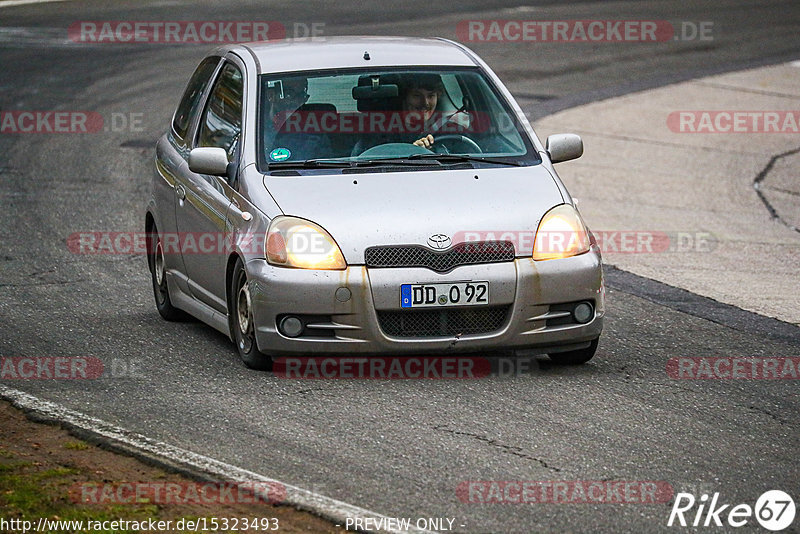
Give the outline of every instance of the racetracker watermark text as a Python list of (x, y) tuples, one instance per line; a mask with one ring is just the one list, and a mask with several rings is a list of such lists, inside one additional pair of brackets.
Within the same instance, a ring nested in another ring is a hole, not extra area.
[(78, 21), (68, 27), (68, 36), (71, 41), (81, 43), (232, 43), (237, 42), (283, 40), (286, 35), (285, 27), (281, 23), (274, 21)]
[(768, 133), (791, 134), (800, 133), (800, 111), (796, 110), (753, 111), (735, 110), (694, 110), (690, 111), (675, 111), (668, 114), (666, 122), (668, 127), (673, 133), (712, 134)]
[(139, 360), (126, 358), (112, 358), (107, 362), (95, 357), (38, 356), (36, 357), (3, 357), (0, 361), (0, 379), (5, 380), (93, 380), (101, 378), (126, 378), (139, 377), (141, 366)]
[(68, 27), (68, 38), (74, 43), (108, 44), (221, 44), (254, 41), (313, 41), (324, 40), (325, 22), (296, 22), (286, 25), (277, 21), (146, 21), (118, 20), (116, 21), (76, 21)]
[(671, 500), (674, 493), (673, 487), (668, 483), (663, 481), (602, 481), (580, 480), (545, 481), (517, 480), (492, 480), (490, 481), (464, 481), (457, 486), (456, 493), (461, 502), (471, 504), (655, 504), (666, 503)]
[(464, 379), (479, 379), (491, 376), (500, 377), (515, 377), (529, 373), (538, 367), (538, 361), (531, 357), (470, 357), (411, 356), (407, 357), (283, 357), (275, 359), (272, 370), (276, 377), (284, 379), (356, 379), (401, 380), (436, 379), (441, 380)]
[[(670, 232), (635, 230), (623, 230), (605, 231), (592, 231), (596, 245), (603, 254), (705, 253), (714, 251), (719, 243), (716, 237), (708, 232)], [(562, 231), (531, 231), (489, 230), (456, 232), (452, 239), (452, 245), (464, 243), (470, 245), (455, 252), (474, 255), (498, 253), (498, 242), (510, 242), (518, 255), (530, 255), (536, 242), (540, 250), (563, 251), (583, 236), (580, 232)], [(266, 235), (249, 233), (236, 234), (217, 232), (176, 232), (160, 234), (164, 254), (229, 254), (237, 250), (247, 253), (262, 254), (265, 249)], [(115, 254), (145, 254), (159, 236), (153, 233), (141, 232), (86, 231), (69, 234), (66, 241), (67, 248), (74, 254), (98, 255)], [(327, 253), (331, 244), (321, 239), (317, 232), (294, 232), (290, 242), (285, 245), (290, 247), (294, 255)]]
[(105, 116), (99, 112), (89, 111), (35, 111), (15, 110), (13, 111), (0, 111), (0, 134), (91, 134), (101, 132), (139, 132), (144, 131), (143, 120), (143, 113), (133, 113), (113, 112)]
[[(289, 111), (278, 113), (273, 119), (273, 126), (282, 133), (325, 134), (420, 134), (428, 132), (431, 127), (436, 127), (436, 135), (474, 133), (485, 133), (491, 126), (491, 116), (484, 112), (459, 112), (451, 113), (433, 112), (427, 119), (425, 114), (417, 111), (372, 111), (356, 112), (312, 111)], [(510, 117), (503, 116), (501, 129), (507, 124), (512, 126)]]
[(457, 24), (456, 33), (459, 40), (466, 42), (554, 43), (627, 43), (681, 41), (713, 41), (713, 21), (682, 21), (674, 23), (664, 20), (505, 20), (462, 20)]
[(196, 504), (279, 503), (284, 501), (287, 493), (284, 485), (277, 482), (127, 482), (107, 483), (88, 483), (74, 484), (69, 491), (70, 500), (75, 503), (106, 504), (126, 504), (148, 502), (154, 504)]
[(668, 360), (666, 367), (667, 374), (670, 378), (679, 380), (688, 379), (700, 380), (713, 379), (771, 380), (790, 379), (800, 379), (800, 357), (679, 357)]

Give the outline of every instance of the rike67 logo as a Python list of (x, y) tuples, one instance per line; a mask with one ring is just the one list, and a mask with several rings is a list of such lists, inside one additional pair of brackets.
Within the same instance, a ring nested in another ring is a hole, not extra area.
[(754, 507), (744, 503), (733, 505), (722, 501), (718, 492), (714, 493), (710, 500), (708, 494), (704, 494), (697, 500), (693, 494), (682, 492), (677, 494), (666, 526), (697, 527), (721, 527), (725, 526), (737, 528), (746, 525), (754, 517), (763, 528), (772, 531), (781, 531), (789, 527), (795, 518), (796, 506), (791, 496), (781, 490), (769, 490), (762, 494), (756, 501)]

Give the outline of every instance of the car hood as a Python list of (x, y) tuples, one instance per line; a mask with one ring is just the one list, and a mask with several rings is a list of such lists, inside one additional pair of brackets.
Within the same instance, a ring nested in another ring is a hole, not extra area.
[(532, 250), (533, 235), (541, 218), (548, 209), (564, 201), (552, 175), (541, 165), (526, 167), (505, 167), (485, 169), (475, 169), (290, 176), (264, 176), (264, 183), (284, 214), (303, 218), (314, 222), (326, 229), (338, 244), (348, 264), (364, 264), (364, 249), (374, 245), (415, 244), (429, 246), (429, 238), (435, 234), (446, 234), (454, 244), (467, 240), (512, 240), (519, 255), (529, 255)]

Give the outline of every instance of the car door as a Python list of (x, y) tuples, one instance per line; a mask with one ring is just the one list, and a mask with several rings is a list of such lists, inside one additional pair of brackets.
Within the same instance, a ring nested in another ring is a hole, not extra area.
[[(226, 182), (226, 178), (194, 173), (186, 165), (181, 168), (176, 189), (176, 216), (178, 229), (181, 239), (181, 251), (188, 278), (188, 285), (194, 297), (222, 313), (226, 313), (225, 286), (225, 270), (227, 234), (226, 229), (226, 215), (231, 202), (231, 189)], [(227, 59), (221, 68), (207, 97), (198, 125), (193, 147), (219, 147), (226, 150), (229, 161), (238, 160), (239, 142), (241, 133), (243, 106), (243, 68)]]
[(159, 140), (156, 147), (156, 177), (153, 190), (157, 211), (156, 216), (158, 229), (163, 239), (167, 240), (165, 259), (167, 271), (177, 275), (175, 279), (185, 293), (189, 290), (185, 282), (185, 267), (176, 242), (177, 233), (176, 212), (177, 198), (175, 192), (177, 177), (182, 167), (186, 167), (190, 144), (191, 134), (194, 130), (193, 119), (197, 119), (202, 102), (202, 98), (212, 81), (215, 71), (222, 60), (222, 56), (210, 56), (203, 60), (192, 75), (174, 114), (170, 132)]

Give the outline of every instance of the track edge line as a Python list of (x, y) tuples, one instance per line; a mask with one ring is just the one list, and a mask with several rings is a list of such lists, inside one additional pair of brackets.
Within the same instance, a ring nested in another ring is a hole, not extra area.
[[(160, 467), (195, 480), (211, 482), (259, 482), (280, 484), (286, 488), (286, 499), (276, 505), (287, 505), (310, 513), (341, 527), (348, 518), (390, 519), (383, 515), (252, 472), (139, 434), (13, 388), (0, 384), (0, 397), (22, 411), (30, 419), (36, 422), (60, 426), (77, 437), (111, 451), (134, 457), (152, 466)], [(354, 532), (372, 533), (385, 532), (396, 534), (413, 532), (426, 534), (430, 532), (413, 528), (406, 531), (386, 530), (355, 530)]]

